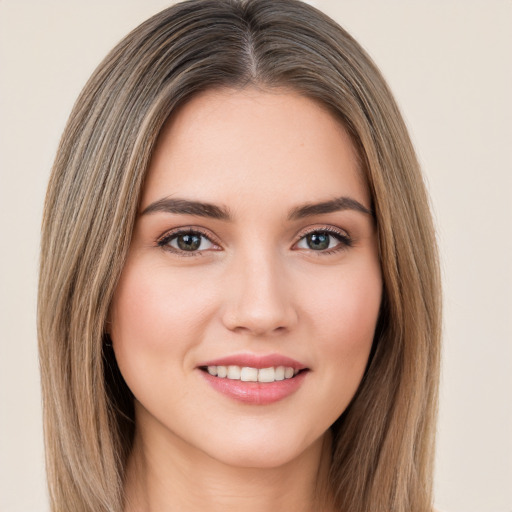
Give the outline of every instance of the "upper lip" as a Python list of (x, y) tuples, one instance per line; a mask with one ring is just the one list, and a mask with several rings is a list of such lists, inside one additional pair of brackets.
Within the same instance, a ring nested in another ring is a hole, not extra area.
[(198, 365), (198, 367), (217, 366), (233, 366), (257, 368), (258, 369), (281, 366), (293, 368), (295, 370), (302, 370), (307, 368), (305, 365), (296, 360), (289, 357), (274, 353), (274, 354), (261, 355), (246, 353), (236, 354), (204, 362)]

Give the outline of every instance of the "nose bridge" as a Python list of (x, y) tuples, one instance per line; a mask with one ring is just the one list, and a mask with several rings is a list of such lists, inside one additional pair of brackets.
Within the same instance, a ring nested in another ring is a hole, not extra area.
[(255, 335), (259, 335), (286, 330), (292, 327), (298, 318), (293, 305), (286, 274), (286, 269), (281, 255), (273, 247), (257, 246), (238, 250), (233, 258), (228, 273), (229, 286), (231, 290), (224, 316), (225, 325), (232, 330), (243, 330)]

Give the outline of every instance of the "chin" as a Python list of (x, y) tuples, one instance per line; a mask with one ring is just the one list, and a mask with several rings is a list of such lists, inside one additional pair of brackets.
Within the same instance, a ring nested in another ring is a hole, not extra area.
[(215, 444), (215, 449), (209, 446), (208, 454), (216, 460), (230, 466), (243, 468), (262, 469), (279, 468), (307, 455), (315, 447), (321, 444), (324, 436), (309, 441), (298, 435), (290, 437), (290, 432), (287, 431), (278, 436), (267, 433), (260, 435), (253, 434), (237, 438), (235, 435), (231, 435), (226, 441)]

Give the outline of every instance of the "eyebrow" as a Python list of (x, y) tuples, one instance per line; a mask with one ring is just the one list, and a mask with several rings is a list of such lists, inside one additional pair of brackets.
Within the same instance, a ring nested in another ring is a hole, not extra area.
[[(223, 206), (219, 206), (209, 203), (178, 198), (171, 198), (167, 197), (153, 202), (142, 211), (140, 215), (146, 215), (159, 212), (190, 215), (228, 221), (232, 218), (228, 208)], [(292, 209), (288, 216), (288, 220), (298, 220), (312, 216), (331, 213), (346, 210), (354, 210), (368, 215), (373, 216), (373, 212), (356, 200), (352, 198), (343, 196), (332, 200), (318, 203), (308, 203)]]
[(185, 214), (222, 220), (230, 220), (231, 216), (227, 208), (207, 203), (176, 198), (163, 198), (151, 204), (142, 211), (141, 215), (145, 215), (157, 212), (162, 212), (178, 214)]
[(336, 212), (346, 210), (354, 210), (374, 217), (373, 211), (367, 208), (358, 201), (349, 197), (344, 196), (323, 202), (306, 204), (295, 208), (290, 212), (289, 217), (290, 220), (297, 220), (312, 216)]

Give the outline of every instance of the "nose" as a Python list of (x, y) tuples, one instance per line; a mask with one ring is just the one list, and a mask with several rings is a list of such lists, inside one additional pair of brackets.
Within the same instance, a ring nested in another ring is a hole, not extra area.
[(295, 307), (291, 281), (287, 277), (287, 272), (279, 258), (264, 254), (253, 254), (248, 257), (238, 257), (229, 268), (229, 275), (225, 284), (228, 288), (226, 295), (227, 299), (222, 317), (225, 327), (232, 331), (248, 334), (254, 336), (266, 336), (287, 332), (295, 326), (298, 320), (297, 308)]

